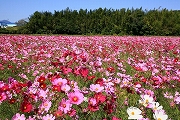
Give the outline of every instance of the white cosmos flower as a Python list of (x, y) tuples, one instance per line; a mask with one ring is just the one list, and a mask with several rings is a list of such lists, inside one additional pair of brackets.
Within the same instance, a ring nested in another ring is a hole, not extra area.
[(141, 100), (139, 100), (139, 103), (145, 105), (143, 106), (147, 107), (154, 102), (154, 100), (152, 96), (148, 95), (141, 95)]
[(168, 115), (166, 114), (165, 113), (163, 110), (160, 110), (156, 111), (153, 115), (154, 119), (157, 120), (167, 120), (168, 119)]
[(129, 115), (128, 119), (140, 119), (144, 117), (141, 115), (141, 113), (142, 112), (139, 108), (135, 107), (129, 107), (127, 110), (128, 115)]
[(164, 108), (161, 106), (160, 105), (158, 102), (153, 102), (152, 105), (152, 110), (155, 111), (162, 110)]

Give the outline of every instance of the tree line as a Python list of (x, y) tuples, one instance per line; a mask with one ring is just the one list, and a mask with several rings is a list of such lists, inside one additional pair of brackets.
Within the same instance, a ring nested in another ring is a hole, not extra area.
[(180, 10), (157, 9), (149, 10), (144, 10), (141, 8), (133, 9), (135, 8), (127, 9), (124, 8), (120, 9), (114, 9), (100, 8), (93, 10), (82, 9), (78, 10), (72, 10), (68, 8), (60, 11), (54, 11), (54, 13), (47, 11), (41, 12), (37, 11), (30, 15), (28, 22), (20, 26), (15, 33), (28, 34), (59, 34), (82, 35), (151, 35), (176, 36), (180, 35)]

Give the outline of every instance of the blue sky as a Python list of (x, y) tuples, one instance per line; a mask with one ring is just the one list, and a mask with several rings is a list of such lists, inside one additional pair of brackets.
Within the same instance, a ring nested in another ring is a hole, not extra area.
[(53, 13), (55, 11), (53, 10), (60, 11), (65, 9), (68, 7), (72, 10), (86, 9), (91, 10), (89, 9), (95, 10), (93, 9), (98, 9), (99, 7), (104, 8), (120, 9), (123, 8), (138, 8), (143, 7), (141, 8), (149, 10), (152, 9), (158, 9), (159, 7), (164, 8), (166, 8), (170, 10), (180, 10), (180, 5), (179, 7), (180, 1), (180, 0), (3, 0), (3, 2), (0, 2), (0, 20), (8, 20), (12, 22), (15, 22), (21, 19), (27, 18), (31, 15), (36, 11), (42, 12), (43, 11), (49, 11)]

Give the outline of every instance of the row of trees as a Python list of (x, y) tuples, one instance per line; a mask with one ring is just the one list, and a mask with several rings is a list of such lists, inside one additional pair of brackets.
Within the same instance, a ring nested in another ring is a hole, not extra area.
[(43, 12), (39, 12), (37, 11), (29, 17), (29, 22), (23, 26), (18, 29), (18, 33), (41, 34), (90, 34), (115, 35), (113, 34), (120, 35), (180, 35), (180, 11), (178, 10), (159, 9), (147, 10), (143, 10), (142, 8), (134, 9), (135, 8), (129, 9), (124, 8), (120, 9), (113, 9), (101, 8), (93, 10), (81, 9), (79, 11), (66, 8), (65, 10), (57, 11), (53, 13), (47, 11)]

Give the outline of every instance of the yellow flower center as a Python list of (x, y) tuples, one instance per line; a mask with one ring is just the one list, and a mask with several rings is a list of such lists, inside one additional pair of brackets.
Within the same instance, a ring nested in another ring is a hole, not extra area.
[(159, 120), (163, 120), (160, 118), (156, 119)]
[(58, 85), (61, 86), (62, 84), (62, 82), (58, 82)]
[(79, 101), (78, 100), (78, 97), (75, 96), (71, 99), (75, 102)]
[(44, 106), (48, 106), (48, 104), (46, 103), (44, 103)]
[(135, 113), (133, 112), (131, 112), (131, 115), (135, 115)]
[(98, 91), (98, 88), (96, 88), (95, 91)]

